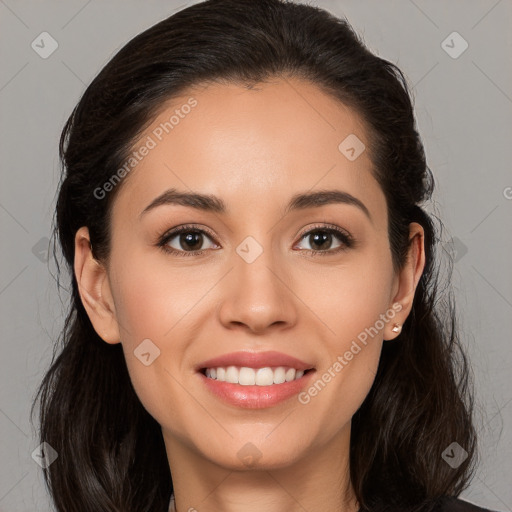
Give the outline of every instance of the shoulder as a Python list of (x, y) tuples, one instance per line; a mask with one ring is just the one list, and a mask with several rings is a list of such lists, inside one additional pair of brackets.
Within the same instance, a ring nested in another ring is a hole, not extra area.
[(441, 501), (437, 510), (439, 512), (496, 512), (486, 508), (483, 508), (479, 506), (455, 497), (444, 497)]

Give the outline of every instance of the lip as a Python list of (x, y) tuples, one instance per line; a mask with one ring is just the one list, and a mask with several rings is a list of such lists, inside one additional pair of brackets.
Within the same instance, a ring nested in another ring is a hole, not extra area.
[(313, 369), (313, 365), (286, 354), (275, 351), (256, 352), (244, 351), (240, 351), (226, 354), (202, 362), (196, 365), (196, 371), (200, 372), (207, 368), (212, 368), (232, 366), (254, 368), (273, 367), (277, 367), (281, 366), (294, 368), (298, 370), (306, 370)]
[[(204, 361), (195, 366), (197, 373), (209, 391), (216, 397), (233, 406), (249, 409), (260, 409), (274, 406), (298, 394), (311, 380), (312, 376), (315, 372), (313, 365), (289, 355), (275, 351), (258, 352), (241, 351), (227, 354)], [(219, 381), (206, 377), (203, 371), (207, 368), (227, 367), (229, 366), (256, 368), (271, 367), (289, 367), (304, 371), (309, 370), (301, 378), (288, 382), (266, 386), (251, 385), (247, 386)]]
[(288, 382), (266, 386), (251, 385), (247, 386), (227, 382), (223, 382), (207, 377), (203, 373), (197, 372), (200, 377), (209, 391), (216, 397), (227, 403), (236, 407), (248, 409), (260, 409), (272, 407), (291, 398), (296, 395), (310, 383), (312, 377), (316, 372), (314, 369), (304, 374), (301, 378)]

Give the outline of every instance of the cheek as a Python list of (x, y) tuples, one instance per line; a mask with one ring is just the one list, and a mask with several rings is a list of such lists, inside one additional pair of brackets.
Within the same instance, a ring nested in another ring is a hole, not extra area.
[[(353, 260), (350, 264), (329, 269), (328, 275), (316, 275), (315, 286), (309, 288), (309, 300), (314, 304), (313, 309), (322, 323), (328, 327), (323, 346), (317, 348), (323, 352), (322, 367), (317, 373), (316, 380), (302, 397), (302, 403), (311, 408), (311, 413), (320, 417), (324, 415), (333, 428), (349, 421), (366, 397), (373, 383), (378, 366), (381, 352), (384, 328), (391, 321), (395, 314), (389, 302), (392, 279), (392, 270), (391, 259), (379, 255), (376, 249), (374, 252)], [(302, 298), (306, 296), (308, 288), (304, 288), (298, 293)]]
[(318, 419), (317, 430), (314, 435), (319, 443), (326, 442), (340, 430), (341, 426), (349, 424), (353, 416), (364, 401), (374, 382), (379, 363), (382, 346), (382, 331), (375, 327), (381, 313), (386, 310), (381, 308), (383, 300), (374, 299), (370, 304), (363, 294), (359, 296), (347, 296), (347, 300), (340, 299), (338, 307), (326, 321), (335, 334), (326, 336), (324, 344), (320, 349), (322, 353), (322, 363), (310, 385), (298, 398), (305, 416)]
[(181, 326), (180, 322), (187, 315), (208, 289), (207, 282), (199, 272), (192, 272), (160, 264), (148, 264), (147, 262), (125, 261), (123, 270), (117, 274), (115, 281), (115, 292), (116, 316), (124, 336), (123, 341), (133, 344), (139, 343), (146, 338), (160, 341), (172, 337), (173, 330), (180, 330)]
[(340, 349), (349, 341), (357, 338), (359, 334), (376, 325), (377, 330), (382, 331), (383, 327), (382, 321), (378, 322), (380, 315), (385, 313), (392, 306), (389, 302), (392, 282), (392, 272), (391, 261), (384, 256), (380, 257), (371, 253), (362, 257), (355, 257), (345, 265), (330, 268), (325, 273), (317, 274), (312, 285), (311, 279), (304, 281), (310, 283), (309, 287), (301, 286), (302, 290), (297, 294), (302, 297), (308, 296), (313, 309), (318, 316), (330, 329), (331, 339), (338, 340)]
[(185, 350), (186, 338), (177, 334), (182, 325), (180, 321), (186, 314), (186, 304), (173, 294), (161, 279), (157, 280), (146, 272), (140, 272), (136, 275), (133, 274), (118, 291), (121, 298), (119, 309), (116, 302), (116, 311), (122, 334), (122, 346), (130, 379), (136, 394), (146, 410), (160, 424), (170, 422), (177, 427), (181, 424), (181, 416), (175, 411), (182, 411), (188, 406), (191, 398), (185, 395), (179, 383), (184, 379), (180, 372), (180, 366)]
[(198, 320), (197, 315), (204, 310), (206, 301), (203, 297), (216, 280), (198, 272), (186, 271), (163, 264), (157, 265), (144, 263), (144, 257), (136, 258), (134, 250), (130, 258), (119, 258), (119, 265), (111, 267), (117, 269), (112, 278), (113, 292), (116, 310), (116, 316), (121, 334), (122, 346), (128, 370), (135, 392), (146, 409), (159, 423), (171, 421), (175, 427), (179, 427), (182, 418), (178, 415), (174, 416), (174, 412), (190, 407), (190, 398), (179, 383), (183, 381), (184, 357), (194, 331), (204, 318)]

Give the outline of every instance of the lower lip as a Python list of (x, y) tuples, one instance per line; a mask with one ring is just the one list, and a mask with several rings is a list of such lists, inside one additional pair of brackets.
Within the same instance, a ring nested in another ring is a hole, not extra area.
[(251, 409), (258, 409), (270, 407), (282, 402), (296, 395), (309, 383), (311, 376), (316, 371), (310, 370), (299, 379), (288, 382), (266, 386), (251, 385), (247, 386), (220, 381), (210, 378), (199, 372), (205, 384), (213, 394), (230, 404), (239, 407)]

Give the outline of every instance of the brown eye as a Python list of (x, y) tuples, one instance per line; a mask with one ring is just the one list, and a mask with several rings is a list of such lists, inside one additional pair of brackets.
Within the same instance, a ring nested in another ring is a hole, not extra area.
[[(182, 256), (196, 255), (209, 248), (204, 246), (206, 240), (211, 240), (211, 236), (204, 230), (188, 226), (182, 226), (166, 233), (157, 244), (164, 250), (169, 253)], [(212, 242), (212, 248), (218, 247)]]
[[(319, 254), (333, 254), (352, 246), (352, 239), (349, 234), (336, 227), (329, 228), (320, 226), (320, 227), (310, 230), (301, 236), (301, 240), (308, 242), (309, 247), (304, 248), (306, 251)], [(339, 244), (333, 247), (333, 242), (334, 244), (337, 238)]]

